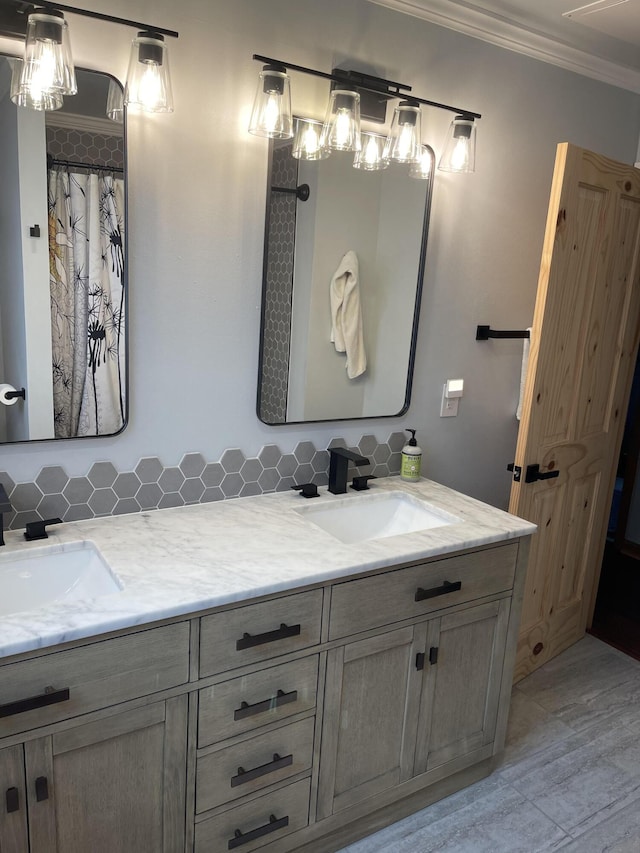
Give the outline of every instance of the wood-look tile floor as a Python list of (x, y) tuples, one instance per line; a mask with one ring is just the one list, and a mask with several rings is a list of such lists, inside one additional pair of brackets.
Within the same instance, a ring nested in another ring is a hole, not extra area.
[(485, 853), (539, 853), (558, 850), (571, 853), (640, 853), (640, 663), (592, 636), (588, 636), (515, 686), (513, 691), (507, 746), (501, 764), (491, 776), (466, 789), (343, 849), (340, 853)]

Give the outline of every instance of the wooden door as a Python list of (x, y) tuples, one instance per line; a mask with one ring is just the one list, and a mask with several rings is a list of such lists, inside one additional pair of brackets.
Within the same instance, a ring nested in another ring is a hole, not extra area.
[[(531, 346), (509, 511), (537, 523), (528, 570), (515, 675), (516, 681), (582, 637), (593, 612), (618, 456), (638, 341), (640, 294), (639, 246), (640, 240), (640, 171), (565, 143), (558, 146), (531, 338)], [(537, 465), (544, 479), (533, 480), (535, 469), (526, 477), (529, 465)]]
[(0, 750), (0, 829), (0, 853), (25, 853), (29, 850), (27, 831), (27, 807), (24, 776), (24, 757), (22, 744)]
[(28, 788), (31, 853), (174, 853), (184, 845), (185, 819), (186, 733), (186, 695), (84, 724), (25, 744), (26, 774)]
[(326, 817), (368, 797), (394, 786), (411, 776), (412, 772), (421, 673), (415, 667), (414, 629), (410, 626), (330, 650), (328, 656), (318, 811), (320, 817)]
[(505, 641), (509, 615), (509, 600), (502, 599), (431, 620), (427, 628), (424, 679), (418, 727), (415, 770), (418, 774), (488, 746), (494, 742), (503, 665)]

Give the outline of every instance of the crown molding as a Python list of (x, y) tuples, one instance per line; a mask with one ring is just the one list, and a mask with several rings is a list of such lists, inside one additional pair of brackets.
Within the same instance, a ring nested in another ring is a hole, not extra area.
[(583, 51), (540, 31), (517, 24), (498, 14), (467, 4), (452, 3), (448, 0), (368, 0), (373, 3), (438, 25), (527, 56), (584, 76), (640, 94), (640, 70), (628, 67)]
[(107, 118), (97, 117), (58, 111), (46, 112), (46, 125), (104, 135), (122, 137), (124, 132), (122, 123), (115, 122)]

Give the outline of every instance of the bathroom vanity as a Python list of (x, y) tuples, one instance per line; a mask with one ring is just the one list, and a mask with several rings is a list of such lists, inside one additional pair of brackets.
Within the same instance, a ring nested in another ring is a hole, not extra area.
[[(2, 617), (0, 628), (0, 847), (4, 853), (105, 853), (112, 850), (155, 853), (241, 851), (329, 853), (490, 773), (504, 742), (528, 544), (533, 525), (428, 481), (410, 485), (391, 477), (376, 481), (369, 493), (307, 501), (291, 492), (53, 527), (45, 550), (10, 533), (0, 564), (18, 555), (70, 550), (91, 541), (123, 588), (88, 601), (64, 602)], [(339, 511), (388, 503), (389, 494), (427, 505), (437, 517), (432, 528), (347, 543), (317, 524), (326, 504)]]

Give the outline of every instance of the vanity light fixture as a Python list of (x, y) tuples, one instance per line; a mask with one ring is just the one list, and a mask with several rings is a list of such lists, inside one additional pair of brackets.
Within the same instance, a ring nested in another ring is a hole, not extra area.
[(356, 152), (360, 151), (361, 146), (360, 133), (360, 94), (352, 89), (335, 88), (331, 91), (321, 134), (320, 147), (330, 150)]
[(321, 147), (320, 140), (323, 123), (312, 119), (295, 118), (295, 133), (291, 155), (296, 159), (307, 160), (315, 160), (326, 159), (330, 154), (330, 150)]
[(8, 60), (12, 71), (10, 89), (10, 98), (12, 102), (19, 106), (25, 107), (40, 111), (53, 111), (61, 108), (63, 104), (63, 96), (59, 94), (48, 94), (41, 92), (34, 92), (29, 89), (21, 87), (21, 83), (23, 60), (18, 58), (11, 58)]
[(140, 31), (132, 42), (130, 57), (125, 87), (124, 102), (127, 106), (151, 113), (173, 112), (173, 98), (169, 73), (167, 49), (162, 34), (154, 31)]
[[(256, 105), (266, 93), (263, 75), (269, 69), (277, 70), (283, 80), (282, 91), (272, 88), (271, 94), (282, 98), (286, 87), (287, 104), (290, 94), (288, 71), (295, 71), (329, 80), (333, 87), (330, 96), (319, 146), (329, 151), (356, 151), (355, 167), (365, 169), (361, 148), (364, 140), (359, 129), (359, 113), (367, 120), (384, 124), (386, 119), (386, 101), (393, 99), (401, 101), (394, 111), (391, 129), (380, 162), (394, 161), (412, 166), (412, 177), (426, 178), (426, 162), (421, 165), (425, 150), (421, 137), (421, 107), (425, 106), (457, 113), (451, 125), (450, 134), (439, 168), (450, 171), (469, 172), (475, 169), (475, 154), (476, 120), (481, 118), (480, 114), (465, 109), (417, 97), (412, 93), (411, 86), (360, 72), (334, 68), (330, 73), (255, 54), (252, 59), (266, 63), (261, 74)], [(290, 138), (294, 133), (286, 135), (277, 132), (277, 122), (259, 124), (252, 113), (250, 132), (273, 138)], [(298, 159), (323, 159), (319, 156), (310, 157), (303, 153), (304, 149), (295, 144)], [(434, 165), (430, 159), (428, 166), (432, 175)], [(448, 153), (451, 141), (452, 154)]]
[(439, 163), (438, 168), (443, 171), (466, 173), (475, 172), (476, 125), (473, 118), (459, 114), (451, 122), (445, 148)]
[(415, 102), (408, 100), (400, 102), (394, 111), (390, 132), (386, 140), (384, 152), (384, 158), (399, 163), (416, 163), (420, 159), (422, 142), (421, 137), (421, 113), (419, 105)]
[(24, 57), (19, 87), (19, 94), (30, 97), (35, 103), (49, 95), (73, 95), (77, 93), (77, 86), (67, 23), (62, 12), (57, 9), (46, 9), (28, 14)]
[(167, 112), (173, 109), (166, 48), (163, 36), (178, 37), (178, 32), (96, 12), (57, 3), (34, 4), (20, 0), (0, 0), (0, 35), (25, 40), (25, 50), (20, 81), (11, 97), (16, 104), (36, 109), (58, 109), (61, 105), (63, 96), (75, 94), (77, 89), (71, 51), (68, 25), (63, 13), (69, 13), (135, 28), (140, 31), (133, 43), (127, 85), (128, 102), (146, 111)]
[(418, 161), (411, 164), (409, 171), (409, 176), (413, 178), (425, 180), (432, 178), (434, 170), (435, 160), (435, 155), (432, 148), (428, 145), (422, 145), (420, 155)]
[(293, 124), (291, 106), (289, 78), (284, 67), (277, 64), (266, 64), (259, 75), (259, 83), (252, 112), (249, 130), (252, 134), (270, 138), (287, 139), (293, 137)]
[(353, 167), (359, 169), (367, 171), (376, 171), (388, 168), (389, 164), (389, 160), (384, 158), (385, 141), (385, 137), (378, 134), (363, 132), (361, 135), (361, 150), (357, 152), (354, 158)]

